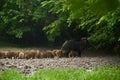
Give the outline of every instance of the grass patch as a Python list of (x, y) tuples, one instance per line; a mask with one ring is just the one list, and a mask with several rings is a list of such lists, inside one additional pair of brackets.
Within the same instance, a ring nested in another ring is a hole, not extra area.
[(2, 72), (0, 72), (0, 80), (120, 80), (120, 67), (116, 66), (112, 67), (108, 66), (110, 67), (106, 66), (108, 67), (104, 67), (94, 68), (92, 71), (88, 72), (84, 69), (77, 69), (69, 68), (53, 69), (42, 69), (35, 72), (34, 73), (34, 74), (30, 76), (26, 76), (22, 74), (21, 75), (18, 71), (12, 70), (6, 70)]
[(15, 70), (6, 70), (0, 73), (0, 80), (26, 80), (26, 77), (24, 75), (20, 74), (21, 73)]

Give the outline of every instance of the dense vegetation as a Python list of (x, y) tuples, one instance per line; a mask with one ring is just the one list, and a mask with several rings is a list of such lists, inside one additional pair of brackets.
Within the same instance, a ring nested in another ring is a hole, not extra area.
[(69, 68), (65, 69), (61, 68), (62, 69), (44, 69), (37, 71), (32, 75), (28, 76), (23, 76), (25, 75), (21, 74), (17, 71), (13, 70), (6, 70), (2, 72), (0, 72), (0, 79), (3, 80), (102, 80), (100, 79), (105, 80), (120, 80), (120, 67), (115, 67), (117, 66), (112, 67), (108, 66), (110, 67), (102, 67), (96, 68), (89, 72), (85, 71), (87, 70), (81, 69), (73, 69)]
[(120, 49), (120, 0), (0, 0), (0, 39), (3, 40), (13, 40), (13, 41), (18, 43), (18, 42), (26, 44), (36, 44), (45, 42), (49, 41), (62, 43), (64, 40), (69, 39), (75, 39), (79, 40), (82, 37), (88, 37), (89, 41), (97, 48), (106, 48), (110, 49), (116, 47), (115, 49), (118, 50), (118, 46)]

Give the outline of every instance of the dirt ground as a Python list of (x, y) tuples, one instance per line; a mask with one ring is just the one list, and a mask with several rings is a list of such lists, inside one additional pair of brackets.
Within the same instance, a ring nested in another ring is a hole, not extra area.
[[(88, 51), (84, 51), (82, 54), (82, 57), (70, 58), (57, 58), (59, 57), (51, 58), (35, 59), (0, 59), (0, 71), (3, 71), (7, 69), (14, 69), (18, 70), (23, 73), (26, 74), (30, 74), (40, 69), (51, 68), (69, 68), (67, 67), (72, 68), (85, 68), (86, 70), (90, 70), (95, 67), (100, 66), (111, 65), (115, 65), (120, 66), (120, 57), (118, 57), (109, 53), (103, 52), (105, 51), (101, 52), (95, 52), (97, 51), (92, 52)], [(8, 49), (1, 49), (4, 50), (10, 50)], [(13, 49), (11, 50), (15, 50), (17, 49)], [(18, 49), (21, 50), (23, 49)], [(105, 53), (107, 54), (104, 54)]]
[(0, 59), (0, 71), (3, 71), (7, 69), (14, 69), (18, 70), (23, 73), (26, 74), (31, 74), (31, 73), (40, 69), (49, 68), (68, 68), (66, 67), (73, 68), (84, 68), (88, 70), (92, 69), (93, 68), (98, 66), (111, 65), (115, 65), (120, 66), (120, 58), (118, 57), (82, 57), (80, 58), (51, 58), (35, 59), (27, 59), (29, 60), (25, 59)]

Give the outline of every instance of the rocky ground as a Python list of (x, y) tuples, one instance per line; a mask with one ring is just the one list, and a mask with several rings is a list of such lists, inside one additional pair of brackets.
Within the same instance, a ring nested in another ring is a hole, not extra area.
[(116, 65), (120, 66), (120, 57), (114, 57), (111, 56), (107, 57), (87, 57), (71, 58), (51, 58), (35, 59), (0, 59), (0, 71), (2, 71), (6, 69), (16, 69), (25, 74), (31, 74), (31, 73), (40, 69), (47, 68), (64, 68), (68, 67), (73, 68), (82, 68), (82, 67), (88, 70), (92, 69), (94, 67), (106, 65)]

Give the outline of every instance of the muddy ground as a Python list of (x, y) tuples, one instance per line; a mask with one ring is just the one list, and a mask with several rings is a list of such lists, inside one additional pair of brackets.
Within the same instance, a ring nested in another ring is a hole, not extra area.
[[(85, 68), (86, 70), (90, 70), (95, 67), (109, 65), (115, 65), (120, 66), (120, 57), (118, 57), (115, 55), (113, 55), (109, 53), (103, 51), (103, 52), (92, 51), (92, 52), (85, 51), (82, 53), (82, 57), (68, 58), (57, 58), (59, 57), (51, 58), (35, 59), (0, 59), (0, 71), (3, 71), (7, 69), (14, 69), (18, 70), (23, 73), (26, 74), (30, 74), (40, 69), (49, 68), (69, 68), (67, 67), (72, 68)], [(7, 50), (9, 49), (4, 49)], [(13, 48), (12, 50), (14, 50)]]
[(69, 68), (67, 67), (72, 68), (86, 68), (84, 69), (89, 70), (93, 68), (98, 66), (111, 65), (116, 65), (120, 66), (120, 58), (118, 57), (82, 57), (80, 58), (51, 58), (35, 59), (27, 59), (29, 60), (25, 59), (0, 59), (0, 71), (3, 71), (7, 69), (14, 69), (18, 70), (23, 73), (26, 74), (31, 74), (31, 73), (40, 69), (49, 68)]

